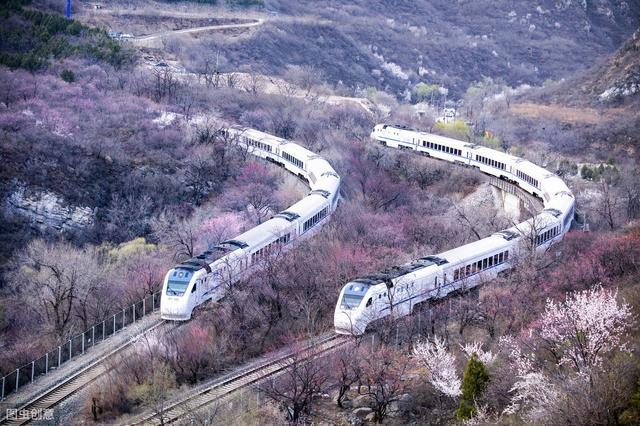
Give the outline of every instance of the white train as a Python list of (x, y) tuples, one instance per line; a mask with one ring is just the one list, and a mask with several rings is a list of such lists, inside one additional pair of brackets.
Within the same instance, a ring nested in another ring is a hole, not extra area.
[(189, 320), (194, 308), (208, 300), (218, 300), (223, 297), (226, 288), (252, 272), (262, 259), (315, 232), (330, 216), (336, 208), (339, 199), (340, 177), (326, 160), (297, 144), (256, 130), (239, 127), (230, 127), (222, 131), (254, 155), (263, 158), (280, 166), (307, 182), (311, 190), (307, 196), (273, 218), (182, 263), (169, 270), (164, 280), (161, 299), (161, 318), (169, 320)]
[(495, 278), (499, 272), (509, 268), (517, 256), (531, 251), (541, 252), (562, 238), (571, 226), (574, 214), (575, 199), (568, 187), (558, 176), (528, 161), (498, 151), (457, 140), (396, 126), (379, 124), (374, 127), (371, 137), (386, 146), (416, 151), (431, 157), (476, 168), (483, 172), (516, 184), (526, 191), (542, 199), (545, 209), (536, 216), (524, 222), (480, 240), (436, 255), (424, 257), (407, 264), (391, 268), (376, 274), (356, 279), (346, 284), (340, 293), (334, 316), (334, 325), (337, 333), (358, 335), (362, 334), (371, 322), (390, 315), (399, 316), (409, 315), (416, 304), (432, 299), (441, 298), (454, 291), (471, 288), (482, 282)]

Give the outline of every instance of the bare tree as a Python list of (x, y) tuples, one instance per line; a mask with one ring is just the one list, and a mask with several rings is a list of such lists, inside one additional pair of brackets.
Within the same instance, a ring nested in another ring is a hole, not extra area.
[(10, 281), (10, 285), (26, 306), (30, 306), (36, 314), (39, 320), (52, 327), (54, 335), (61, 341), (71, 330), (73, 323), (72, 319), (76, 314), (85, 322), (92, 314), (87, 310), (88, 306), (79, 302), (89, 300), (92, 290), (97, 286), (96, 274), (100, 269), (95, 259), (90, 252), (84, 252), (66, 243), (56, 244), (48, 244), (40, 240), (35, 240), (29, 245), (20, 258), (20, 266)]
[(627, 218), (630, 220), (637, 219), (640, 215), (640, 169), (636, 168), (627, 168), (622, 170), (620, 183), (626, 202), (626, 208)]
[(603, 178), (600, 183), (601, 197), (596, 209), (597, 213), (605, 222), (612, 231), (616, 228), (618, 221), (618, 216), (621, 205), (621, 200), (612, 184), (607, 179)]
[(299, 421), (302, 415), (311, 412), (314, 396), (325, 391), (328, 378), (327, 360), (318, 356), (312, 351), (304, 352), (298, 349), (285, 363), (285, 371), (279, 376), (268, 379), (261, 389), (267, 397), (280, 404), (286, 411), (288, 420), (294, 422)]
[(208, 87), (218, 88), (220, 85), (220, 73), (218, 67), (218, 59), (210, 57), (205, 57), (196, 72), (198, 77), (198, 81), (204, 81), (204, 84)]
[(338, 394), (336, 400), (337, 405), (343, 409), (343, 403), (352, 385), (361, 381), (362, 372), (362, 368), (360, 364), (361, 360), (361, 355), (357, 349), (350, 346), (338, 349), (331, 357), (331, 364), (338, 383)]
[(247, 92), (255, 95), (261, 92), (263, 88), (264, 84), (264, 78), (258, 73), (252, 71), (247, 74), (244, 84), (244, 90)]
[(159, 240), (165, 242), (172, 250), (174, 259), (178, 261), (194, 257), (196, 245), (198, 241), (198, 229), (195, 219), (182, 219), (171, 216), (164, 212), (154, 224), (154, 233)]
[(158, 102), (166, 98), (172, 98), (176, 93), (179, 86), (179, 82), (172, 70), (167, 67), (155, 67), (151, 73), (152, 85), (152, 96), (155, 101)]
[(238, 84), (239, 80), (239, 77), (235, 72), (225, 73), (226, 85), (227, 87), (233, 89), (234, 87), (235, 89)]
[(359, 393), (370, 397), (371, 403), (371, 407), (375, 414), (375, 421), (381, 423), (388, 414), (388, 411), (391, 404), (398, 401), (403, 394), (407, 392), (407, 386), (402, 377), (409, 366), (409, 362), (404, 356), (397, 352), (382, 346), (379, 350), (371, 353), (362, 362), (363, 369), (361, 379), (364, 386), (360, 386)]

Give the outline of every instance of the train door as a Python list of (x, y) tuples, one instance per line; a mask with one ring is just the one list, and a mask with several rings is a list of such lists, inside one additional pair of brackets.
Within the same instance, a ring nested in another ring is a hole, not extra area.
[(204, 280), (201, 278), (194, 282), (191, 292), (191, 298), (194, 302), (195, 306), (201, 303), (201, 300), (202, 294), (204, 290)]

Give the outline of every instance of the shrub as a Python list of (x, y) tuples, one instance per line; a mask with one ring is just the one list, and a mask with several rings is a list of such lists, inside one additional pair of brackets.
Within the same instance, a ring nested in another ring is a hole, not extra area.
[(13, 69), (23, 68), (33, 72), (46, 67), (51, 57), (58, 58), (63, 58), (75, 55), (79, 55), (108, 62), (115, 67), (119, 67), (132, 60), (132, 50), (123, 48), (114, 40), (110, 39), (105, 31), (85, 26), (77, 21), (67, 19), (60, 15), (22, 8), (18, 2), (13, 2), (10, 7), (3, 5), (0, 10), (0, 40), (3, 40), (3, 51), (0, 55), (0, 63)]
[(68, 83), (71, 83), (75, 81), (75, 75), (72, 71), (68, 69), (64, 69), (60, 74), (61, 79)]
[(468, 140), (469, 136), (472, 132), (468, 125), (464, 121), (460, 120), (456, 120), (447, 123), (441, 122), (436, 124), (436, 128), (438, 129), (447, 136), (461, 140)]
[(456, 413), (456, 417), (460, 420), (470, 419), (476, 412), (475, 403), (485, 389), (490, 379), (489, 375), (486, 371), (484, 364), (478, 360), (477, 355), (474, 353), (469, 360), (465, 369), (462, 385), (462, 391), (460, 405)]
[(414, 86), (413, 91), (413, 96), (415, 102), (429, 101), (438, 96), (440, 87), (435, 84), (429, 84), (421, 82)]

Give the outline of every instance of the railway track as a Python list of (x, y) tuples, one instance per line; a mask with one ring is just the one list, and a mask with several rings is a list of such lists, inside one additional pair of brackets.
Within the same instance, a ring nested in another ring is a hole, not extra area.
[(270, 360), (263, 361), (218, 379), (197, 390), (189, 395), (167, 405), (160, 411), (155, 411), (141, 416), (128, 423), (142, 426), (152, 424), (156, 425), (172, 423), (191, 417), (193, 413), (228, 397), (233, 393), (256, 384), (268, 378), (276, 376), (285, 371), (293, 359), (302, 355), (302, 359), (314, 358), (325, 354), (352, 341), (348, 337), (335, 334), (331, 332), (306, 342), (305, 347), (297, 351), (289, 351)]
[(0, 420), (0, 424), (5, 425), (20, 425), (28, 423), (34, 419), (34, 415), (42, 414), (46, 410), (55, 406), (70, 396), (84, 388), (109, 370), (107, 361), (116, 355), (122, 353), (136, 342), (141, 337), (169, 323), (163, 320), (159, 321), (117, 347), (111, 351), (72, 375), (16, 409), (9, 419), (10, 409), (3, 413)]

